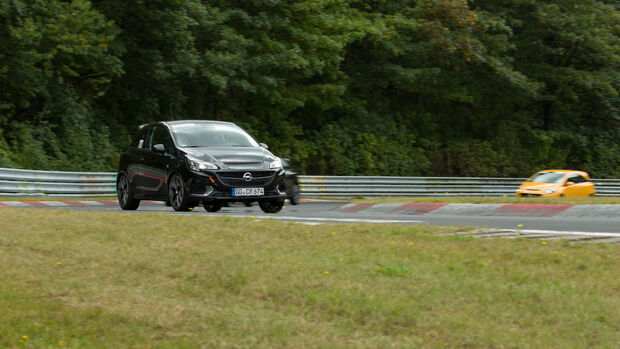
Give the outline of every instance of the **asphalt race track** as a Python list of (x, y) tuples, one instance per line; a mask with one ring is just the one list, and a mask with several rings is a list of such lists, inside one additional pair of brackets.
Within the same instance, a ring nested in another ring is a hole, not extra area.
[(266, 218), (300, 222), (308, 224), (335, 223), (354, 223), (358, 222), (471, 226), (480, 234), (486, 236), (499, 236), (519, 232), (525, 237), (549, 234), (561, 237), (586, 237), (590, 239), (604, 239), (608, 242), (620, 242), (620, 205), (542, 205), (474, 204), (406, 203), (361, 204), (329, 201), (303, 202), (296, 206), (287, 204), (279, 214), (264, 214), (256, 204), (251, 207), (247, 207), (241, 204), (232, 204), (216, 213), (210, 213), (198, 206), (191, 212), (176, 212), (170, 207), (158, 202), (143, 202), (137, 211), (122, 211), (112, 200), (96, 201), (51, 202), (5, 202), (0, 206), (19, 207), (29, 207), (43, 209), (67, 209), (79, 211), (97, 211), (120, 212), (135, 214), (160, 212), (173, 215), (251, 217), (258, 219)]

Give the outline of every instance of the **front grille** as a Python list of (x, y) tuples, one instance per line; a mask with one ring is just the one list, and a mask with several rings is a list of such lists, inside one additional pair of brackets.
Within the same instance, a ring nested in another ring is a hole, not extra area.
[[(275, 175), (275, 171), (237, 171), (233, 172), (220, 172), (216, 174), (219, 180), (224, 184), (228, 186), (235, 187), (246, 187), (261, 186), (265, 186), (269, 184), (273, 181)], [(244, 174), (249, 172), (252, 176), (252, 180), (247, 181), (243, 178)]]
[(281, 196), (276, 190), (265, 190), (264, 195), (262, 196), (248, 196), (236, 197), (232, 196), (232, 191), (227, 191), (215, 190), (209, 197), (221, 199), (241, 200), (259, 200), (264, 197)]
[(540, 194), (534, 194), (522, 193), (521, 196), (524, 197), (539, 197), (542, 195)]

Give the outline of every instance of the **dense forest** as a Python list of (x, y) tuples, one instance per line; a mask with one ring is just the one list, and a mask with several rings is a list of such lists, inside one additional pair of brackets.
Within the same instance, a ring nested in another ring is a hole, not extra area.
[(541, 168), (583, 169), (596, 178), (620, 177), (620, 4), (615, 0), (125, 0), (0, 0), (0, 167), (87, 171), (115, 171), (119, 155), (138, 125), (152, 121), (176, 119), (204, 119), (232, 121), (244, 127), (279, 156), (290, 158), (300, 173), (332, 175), (526, 176)]

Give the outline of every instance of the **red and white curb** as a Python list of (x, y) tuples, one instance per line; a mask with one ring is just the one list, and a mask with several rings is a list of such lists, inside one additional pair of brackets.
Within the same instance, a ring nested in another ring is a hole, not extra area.
[[(31, 207), (68, 207), (91, 206), (118, 206), (118, 200), (81, 200), (83, 201), (75, 200), (63, 200), (61, 201), (0, 201), (0, 207), (24, 207), (22, 208)], [(163, 204), (163, 202), (159, 201), (142, 200), (140, 204), (152, 205)], [(300, 202), (309, 202), (309, 200), (301, 199)]]
[[(353, 214), (377, 213), (421, 216), (428, 215), (499, 216), (532, 217), (577, 217), (600, 218), (620, 218), (620, 205), (562, 205), (534, 204), (460, 204), (438, 203), (404, 203), (348, 203), (337, 208), (338, 212)], [(61, 201), (0, 201), (0, 207), (68, 207), (91, 206), (118, 206), (118, 200), (63, 200)], [(141, 204), (150, 205), (163, 203), (156, 201), (142, 200)]]
[(452, 215), (475, 216), (507, 216), (530, 217), (581, 217), (614, 218), (620, 217), (620, 205), (574, 205), (524, 204), (465, 204), (431, 203), (349, 203), (339, 207), (338, 211), (345, 213), (355, 213), (359, 214), (370, 213), (398, 214), (419, 216), (428, 215)]
[[(66, 200), (61, 201), (0, 201), (0, 207), (68, 207), (91, 206), (107, 206), (118, 205), (118, 200), (86, 200), (82, 201)], [(145, 202), (141, 202), (147, 204), (156, 202)]]

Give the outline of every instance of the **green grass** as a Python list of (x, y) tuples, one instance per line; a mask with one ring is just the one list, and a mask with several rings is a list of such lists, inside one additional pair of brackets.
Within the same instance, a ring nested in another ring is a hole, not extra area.
[(486, 239), (441, 235), (467, 228), (387, 225), (306, 225), (266, 220), (96, 212), (82, 212), (0, 208), (0, 347), (29, 348), (155, 347), (168, 348), (225, 347), (413, 348), (480, 347), (545, 348), (617, 348), (620, 341), (620, 245), (594, 244), (571, 244), (565, 241)]

